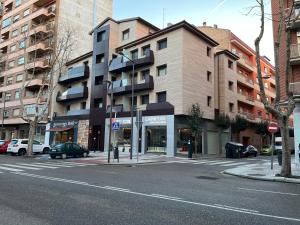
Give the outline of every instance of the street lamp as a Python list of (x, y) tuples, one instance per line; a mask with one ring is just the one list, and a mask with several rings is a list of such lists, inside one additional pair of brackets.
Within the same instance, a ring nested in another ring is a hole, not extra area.
[(130, 158), (132, 161), (133, 143), (133, 115), (134, 99), (134, 78), (135, 68), (135, 64), (134, 60), (133, 60), (128, 57), (122, 52), (118, 53), (118, 54), (127, 59), (132, 63), (132, 69), (131, 86), (131, 134), (130, 143), (131, 149), (130, 154)]
[(111, 139), (112, 125), (112, 116), (113, 100), (113, 82), (109, 81), (110, 80), (107, 80), (103, 81), (103, 83), (107, 83), (108, 84), (108, 88), (112, 87), (111, 88), (111, 98), (110, 113), (110, 121), (109, 136), (109, 143), (108, 154), (108, 158), (107, 162), (110, 163), (110, 159), (111, 145), (112, 147), (111, 143)]

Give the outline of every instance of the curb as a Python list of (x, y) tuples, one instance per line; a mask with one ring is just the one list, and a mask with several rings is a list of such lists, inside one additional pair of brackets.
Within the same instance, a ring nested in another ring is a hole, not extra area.
[(167, 162), (169, 161), (154, 161), (150, 162), (146, 162), (130, 163), (120, 163), (116, 164), (116, 163), (111, 164), (113, 163), (108, 164), (108, 163), (99, 164), (99, 165), (108, 166), (133, 166), (147, 164), (160, 163)]
[(294, 180), (293, 178), (278, 178), (280, 177), (273, 178), (259, 177), (247, 175), (232, 173), (233, 172), (229, 172), (225, 170), (226, 171), (222, 171), (223, 174), (226, 174), (234, 176), (239, 177), (255, 180), (266, 181), (272, 182), (276, 182), (289, 183), (300, 184), (300, 178), (298, 182), (298, 180)]

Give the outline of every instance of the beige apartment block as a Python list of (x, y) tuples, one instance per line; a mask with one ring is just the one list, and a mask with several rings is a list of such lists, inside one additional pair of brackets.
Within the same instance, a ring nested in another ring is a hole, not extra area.
[[(1, 111), (0, 120), (5, 129), (1, 134), (1, 139), (20, 138), (26, 138), (28, 133), (28, 125), (19, 117), (20, 109), (20, 90), (24, 79), (29, 82), (26, 88), (24, 99), (25, 104), (30, 106), (35, 103), (35, 98), (39, 89), (42, 84), (42, 77), (46, 74), (49, 69), (47, 58), (54, 49), (51, 40), (56, 40), (63, 36), (63, 32), (69, 29), (73, 31), (73, 37), (74, 47), (69, 59), (76, 58), (92, 50), (92, 38), (88, 33), (93, 29), (94, 25), (108, 16), (112, 16), (112, 0), (99, 0), (95, 1), (91, 0), (80, 1), (62, 0), (2, 0), (0, 9), (1, 33), (0, 48), (1, 52), (0, 65), (0, 109)], [(42, 142), (45, 135), (45, 124), (40, 124), (37, 133), (38, 137)], [(30, 76), (25, 77), (25, 70), (35, 71), (34, 76)], [(53, 113), (52, 104), (49, 107), (49, 120)], [(64, 92), (63, 88), (59, 87), (54, 94), (58, 92)], [(46, 98), (38, 104), (45, 105)], [(56, 82), (59, 78), (58, 73), (54, 79)]]

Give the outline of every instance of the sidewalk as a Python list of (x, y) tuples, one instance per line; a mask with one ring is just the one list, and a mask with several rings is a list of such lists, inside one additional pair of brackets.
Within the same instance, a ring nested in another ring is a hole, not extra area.
[(287, 178), (276, 176), (276, 174), (280, 174), (281, 166), (279, 166), (277, 160), (274, 160), (274, 168), (275, 169), (271, 170), (271, 163), (269, 162), (262, 162), (262, 163), (243, 166), (238, 167), (225, 170), (224, 173), (227, 174), (246, 178), (259, 180), (270, 181), (282, 182), (293, 183), (299, 183), (300, 185), (300, 165), (297, 165), (292, 162), (292, 172), (293, 178)]

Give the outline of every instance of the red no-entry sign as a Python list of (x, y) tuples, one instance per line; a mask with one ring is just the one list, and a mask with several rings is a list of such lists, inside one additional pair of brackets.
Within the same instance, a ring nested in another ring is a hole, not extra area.
[(267, 128), (270, 133), (276, 133), (278, 131), (278, 127), (277, 123), (272, 122), (272, 123), (269, 124)]

